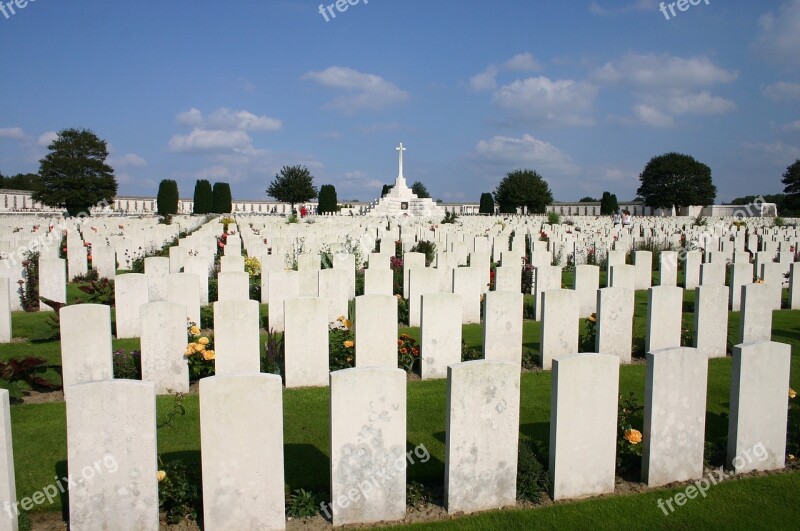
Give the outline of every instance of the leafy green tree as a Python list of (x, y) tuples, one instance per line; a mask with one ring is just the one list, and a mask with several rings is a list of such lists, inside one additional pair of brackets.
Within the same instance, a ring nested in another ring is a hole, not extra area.
[(318, 210), (320, 214), (338, 212), (338, 198), (334, 185), (321, 185), (319, 192), (319, 197)]
[(157, 210), (158, 214), (165, 217), (177, 214), (178, 210), (179, 192), (178, 185), (175, 180), (169, 180), (165, 179), (160, 182), (157, 197)]
[(553, 202), (553, 197), (548, 184), (535, 170), (517, 170), (507, 174), (497, 187), (494, 193), (495, 201), (499, 204), (501, 213), (515, 213), (518, 207), (527, 207), (529, 214), (544, 214), (547, 206)]
[(579, 203), (588, 203), (597, 202), (597, 200), (596, 199), (589, 196), (585, 196), (579, 200)]
[(713, 204), (716, 197), (717, 190), (712, 182), (711, 169), (706, 165), (687, 155), (676, 153), (669, 153), (652, 158), (647, 164), (640, 176), (641, 185), (636, 194), (642, 197), (646, 205), (655, 208), (666, 208)]
[(0, 183), (0, 188), (10, 189), (14, 190), (35, 191), (41, 187), (41, 179), (38, 174), (30, 173), (25, 174), (17, 174), (13, 176), (5, 176)]
[(213, 212), (213, 193), (211, 184), (208, 180), (202, 179), (196, 181), (194, 192), (193, 201), (194, 205), (193, 210), (193, 214), (208, 214)]
[(227, 214), (232, 212), (232, 195), (229, 183), (220, 182), (214, 184), (212, 194), (213, 197), (212, 202), (212, 207), (213, 213), (220, 214)]
[(411, 190), (417, 197), (422, 199), (431, 197), (425, 185), (421, 181), (416, 181), (411, 185)]
[(317, 197), (318, 193), (317, 189), (313, 184), (313, 177), (310, 172), (305, 166), (298, 165), (289, 167), (284, 166), (277, 175), (266, 191), (268, 195), (282, 202), (289, 203), (293, 212), (295, 204), (305, 202)]
[(790, 165), (783, 175), (782, 182), (785, 185), (784, 192), (787, 196), (786, 206), (792, 211), (796, 211), (800, 210), (800, 158)]
[(494, 199), (491, 193), (486, 192), (481, 195), (480, 200), (479, 213), (483, 215), (493, 215), (495, 210), (495, 206)]
[(393, 185), (384, 184), (382, 189), (381, 196), (381, 197), (385, 197), (392, 189), (395, 186)]
[(103, 201), (111, 205), (117, 193), (117, 184), (113, 169), (105, 162), (108, 155), (107, 144), (88, 129), (65, 129), (58, 133), (57, 137), (47, 148), (51, 151), (40, 162), (39, 174), (41, 178), (41, 185), (32, 195), (32, 199), (50, 207), (65, 208), (72, 217), (84, 212), (88, 216), (91, 207)]
[(604, 191), (600, 203), (600, 211), (601, 215), (611, 215), (619, 210), (618, 201), (616, 195), (606, 191)]

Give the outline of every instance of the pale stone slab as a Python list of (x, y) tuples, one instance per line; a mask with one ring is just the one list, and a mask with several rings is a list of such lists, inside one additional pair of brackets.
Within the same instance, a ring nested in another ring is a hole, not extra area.
[(744, 261), (735, 263), (730, 266), (731, 271), (730, 278), (729, 294), (731, 311), (740, 311), (741, 307), (741, 300), (742, 286), (753, 283), (754, 275), (753, 265)]
[[(16, 260), (0, 259), (0, 278), (8, 278), (10, 287), (10, 301), (11, 311), (22, 311), (22, 306), (19, 294), (20, 285), (17, 281), (24, 280), (24, 268)], [(42, 261), (46, 257), (40, 256), (40, 270)]]
[[(188, 364), (185, 354), (187, 339), (186, 309), (183, 305), (166, 302), (154, 302), (140, 306), (142, 379), (154, 383), (157, 394), (162, 395), (172, 392), (189, 393), (189, 379)], [(202, 356), (202, 353), (195, 353), (194, 356)]]
[(149, 302), (149, 295), (148, 280), (145, 274), (130, 273), (117, 276), (115, 280), (115, 312), (116, 334), (117, 339), (140, 337), (141, 330), (140, 319), (140, 307)]
[(715, 262), (705, 263), (700, 266), (700, 285), (725, 285), (725, 280), (726, 264), (723, 260), (719, 262)]
[(301, 254), (297, 260), (298, 266), (300, 297), (319, 297), (319, 281), (318, 277), (321, 269), (320, 256), (317, 254)]
[(60, 312), (60, 336), (62, 372), (62, 379), (65, 396), (70, 397), (71, 387), (77, 384), (112, 379), (113, 373), (110, 307), (105, 305), (89, 304), (65, 306)]
[[(611, 275), (612, 267), (619, 265), (626, 265), (626, 251), (616, 250), (610, 250), (607, 254), (607, 277), (609, 284), (611, 280)], [(610, 283), (608, 287), (612, 287)]]
[[(184, 273), (196, 275), (198, 282), (198, 286), (201, 306), (205, 306), (209, 304), (209, 292), (208, 288), (209, 274), (209, 264), (206, 258), (202, 256), (188, 256), (184, 263)], [(210, 261), (213, 263), (213, 259)]]
[(421, 322), (421, 299), (423, 295), (430, 293), (435, 293), (440, 292), (440, 270), (429, 268), (420, 268), (418, 269), (411, 269), (409, 273), (409, 326), (414, 327), (420, 326)]
[(702, 477), (705, 435), (706, 397), (708, 365), (708, 358), (696, 349), (679, 347), (647, 352), (643, 442), (642, 481), (652, 488), (674, 482), (694, 480)]
[(459, 315), (461, 311), (461, 297), (455, 294), (443, 293), (430, 293), (422, 296), (421, 350), (422, 354), (421, 371), (421, 379), (439, 379), (447, 377), (448, 366), (461, 362), (461, 355), (462, 325), (457, 319), (453, 319), (452, 315)]
[(410, 299), (410, 271), (413, 269), (424, 269), (426, 266), (426, 257), (424, 253), (417, 253), (407, 252), (403, 254), (403, 272), (404, 276), (403, 295), (405, 299)]
[(578, 353), (579, 322), (578, 309), (579, 311), (578, 294), (573, 290), (560, 289), (547, 291), (543, 295), (543, 318), (541, 332), (541, 352), (542, 368), (550, 371), (554, 357)]
[(12, 440), (9, 393), (4, 389), (0, 389), (0, 499), (5, 505), (1, 508), (6, 509), (0, 516), (0, 531), (18, 531), (18, 518), (15, 512), (5, 515), (9, 507), (13, 507), (17, 500), (16, 493), (14, 459)]
[(84, 276), (88, 273), (87, 250), (79, 239), (76, 245), (68, 245), (67, 254), (67, 258), (68, 278), (71, 280), (78, 276)]
[(356, 298), (355, 347), (357, 367), (375, 367), (398, 368), (398, 346), (397, 341), (398, 335), (397, 298), (390, 295), (364, 295)]
[(791, 345), (767, 341), (757, 341), (736, 345), (733, 350), (733, 367), (731, 384), (727, 458), (728, 466), (734, 469), (736, 473), (744, 473), (756, 470), (775, 470), (785, 467), (787, 431), (788, 399), (791, 353)]
[(387, 268), (380, 268), (376, 266), (364, 270), (364, 295), (393, 295), (393, 273), (391, 269)]
[(727, 354), (728, 321), (727, 317), (728, 301), (728, 289), (724, 286), (698, 286), (695, 290), (694, 339), (694, 346), (699, 353), (709, 358), (724, 358)]
[(542, 301), (543, 293), (550, 290), (559, 289), (562, 287), (562, 269), (558, 266), (542, 265), (534, 268), (535, 282), (533, 287), (534, 301), (534, 308), (535, 320), (540, 321), (542, 317)]
[(285, 530), (284, 463), (282, 385), (280, 376), (264, 374), (240, 374), (205, 378), (200, 381), (201, 449), (202, 460), (204, 528), (208, 530), (242, 529)]
[(448, 366), (448, 390), (445, 481), (445, 504), (449, 513), (469, 513), (514, 505), (516, 501), (516, 488), (520, 403), (519, 368), (512, 363), (495, 361), (477, 360)]
[(648, 289), (648, 306), (646, 340), (645, 352), (667, 348), (680, 347), (681, 339), (683, 288), (674, 286), (658, 286)]
[(679, 256), (677, 251), (663, 251), (660, 253), (659, 264), (659, 285), (666, 286), (676, 286), (677, 284), (678, 262)]
[(749, 343), (759, 341), (771, 341), (773, 309), (772, 303), (773, 291), (768, 284), (750, 284), (742, 287), (740, 326), (739, 332), (740, 343)]
[[(40, 258), (39, 263), (39, 293), (40, 297), (44, 297), (56, 302), (66, 303), (66, 260), (58, 258)], [(40, 307), (41, 311), (52, 311), (51, 307), (44, 303), (40, 303)]]
[(521, 287), (521, 271), (518, 265), (507, 265), (498, 267), (495, 270), (495, 291), (507, 291), (511, 292), (520, 291)]
[(200, 276), (189, 273), (176, 273), (168, 275), (167, 280), (167, 301), (173, 303), (185, 306), (188, 320), (200, 327), (200, 299), (198, 285)]
[(523, 297), (522, 293), (502, 292), (490, 292), (485, 295), (484, 302), (484, 315), (483, 338), (484, 359), (495, 361), (505, 361), (514, 363), (521, 371), (523, 319)]
[(216, 374), (220, 375), (238, 373), (260, 373), (259, 310), (259, 303), (255, 301), (219, 301), (214, 304), (214, 334), (216, 358), (215, 362)]
[(218, 274), (218, 301), (236, 301), (249, 300), (249, 274), (243, 271), (233, 271), (231, 272), (222, 272)]
[(784, 279), (783, 274), (784, 265), (779, 263), (769, 262), (761, 265), (760, 276), (766, 285), (769, 286), (772, 292), (771, 298), (773, 310), (781, 310), (782, 304), (782, 292)]
[(284, 336), (285, 368), (286, 388), (323, 387), (328, 385), (329, 371), (328, 308), (327, 301), (320, 298), (295, 298), (284, 301), (285, 332)]
[(284, 302), (289, 299), (297, 298), (300, 296), (299, 283), (300, 278), (298, 272), (294, 271), (281, 271), (279, 272), (271, 272), (270, 277), (268, 297), (269, 321), (270, 330), (278, 332), (283, 332), (285, 328)]
[(598, 291), (598, 301), (596, 347), (597, 352), (618, 357), (622, 363), (630, 363), (632, 350), (634, 302), (634, 291), (626, 288), (603, 288)]
[(0, 277), (0, 343), (9, 343), (12, 339), (12, 334), (11, 307), (12, 287), (10, 283), (10, 279), (6, 277)]
[(376, 368), (353, 368), (330, 373), (331, 399), (331, 471), (332, 519), (335, 526), (360, 523), (369, 523), (404, 519), (406, 512), (406, 372), (400, 369)]
[(482, 270), (475, 267), (461, 267), (453, 270), (453, 287), (452, 292), (461, 296), (462, 306), (462, 324), (476, 324), (480, 323), (480, 313), (481, 295), (484, 291), (483, 278)]
[(113, 248), (103, 245), (97, 245), (92, 248), (92, 269), (98, 270), (98, 277), (101, 278), (114, 279), (116, 275), (116, 254)]
[(149, 299), (150, 302), (157, 302), (167, 300), (167, 279), (170, 272), (170, 260), (166, 257), (147, 257), (145, 260), (145, 275), (147, 275)]
[(187, 248), (178, 246), (174, 246), (169, 248), (170, 271), (171, 274), (179, 273), (184, 266), (184, 262), (188, 256), (188, 252)]
[(349, 292), (348, 295), (348, 299), (352, 299), (355, 298), (355, 272), (356, 266), (355, 259), (355, 255), (343, 253), (333, 254), (333, 268), (344, 272), (347, 280)]
[(157, 531), (159, 527), (159, 505), (157, 471), (156, 416), (155, 390), (153, 383), (127, 380), (108, 380), (77, 385), (71, 388), (66, 410), (67, 428), (68, 467), (70, 476), (77, 481), (69, 487), (69, 513), (71, 530), (110, 529), (124, 531)]
[(800, 262), (791, 263), (790, 270), (789, 295), (789, 309), (794, 310), (800, 309)]
[(634, 256), (635, 278), (635, 290), (642, 290), (649, 289), (652, 284), (652, 251), (635, 251)]
[(579, 318), (587, 318), (597, 311), (597, 291), (599, 288), (599, 276), (600, 270), (599, 266), (585, 264), (576, 266), (575, 271), (575, 289), (578, 299)]
[(685, 254), (685, 280), (684, 278), (685, 289), (694, 289), (700, 285), (700, 270), (702, 258), (702, 253), (696, 249)]
[(619, 264), (610, 267), (611, 271), (609, 279), (609, 287), (615, 287), (632, 290), (635, 290), (636, 286), (636, 269), (634, 265)]
[(220, 272), (244, 272), (245, 260), (243, 256), (239, 255), (225, 255), (220, 258)]
[(552, 497), (555, 501), (588, 497), (614, 492), (615, 482), (618, 392), (619, 382), (619, 357), (610, 355), (589, 353), (564, 356), (553, 360), (551, 395), (551, 410), (549, 456), (549, 471), (552, 487)]
[(350, 290), (348, 276), (347, 272), (341, 269), (325, 269), (318, 272), (319, 293), (319, 297), (327, 301), (328, 305), (328, 318), (330, 323), (336, 322), (340, 316), (348, 317), (349, 310)]

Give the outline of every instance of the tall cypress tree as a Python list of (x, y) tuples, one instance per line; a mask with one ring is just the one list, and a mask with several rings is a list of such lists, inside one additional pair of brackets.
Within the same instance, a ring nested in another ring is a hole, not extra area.
[(334, 213), (338, 211), (338, 200), (335, 188), (333, 185), (322, 185), (319, 192), (319, 198), (318, 209), (320, 214), (329, 213)]
[(494, 199), (491, 193), (483, 193), (480, 198), (479, 213), (483, 215), (494, 215), (495, 206)]
[(174, 215), (178, 213), (178, 209), (179, 191), (177, 182), (174, 180), (165, 180), (160, 181), (157, 198), (157, 211), (159, 215), (164, 216)]
[(213, 194), (211, 185), (208, 180), (203, 179), (196, 182), (194, 193), (194, 207), (193, 214), (207, 214), (212, 212), (213, 208)]
[(214, 183), (213, 190), (212, 209), (213, 213), (222, 214), (229, 214), (232, 210), (232, 200), (231, 189), (229, 183)]

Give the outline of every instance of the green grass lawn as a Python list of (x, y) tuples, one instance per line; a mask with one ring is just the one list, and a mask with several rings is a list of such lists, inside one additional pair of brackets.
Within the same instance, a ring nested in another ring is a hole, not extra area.
[[(797, 493), (800, 486), (800, 471), (774, 476), (731, 480), (711, 490), (707, 499), (692, 501), (666, 518), (656, 505), (658, 497), (668, 497), (678, 491), (666, 489), (633, 495), (608, 497), (576, 503), (561, 503), (544, 508), (493, 512), (449, 522), (431, 523), (419, 527), (457, 526), (465, 529), (524, 528), (535, 525), (550, 528), (574, 527), (693, 528), (701, 526), (718, 527), (784, 527), (800, 515)], [(285, 390), (284, 397), (285, 478), (287, 489), (311, 489), (327, 500), (329, 487), (329, 389)], [(53, 475), (66, 474), (66, 440), (65, 407), (62, 403), (11, 406), (18, 498), (26, 497), (52, 483)], [(408, 478), (434, 488), (442, 488), (444, 473), (446, 413), (446, 380), (410, 382), (408, 388), (408, 413), (407, 438), (408, 450), (424, 444), (432, 456), (426, 464), (418, 463), (408, 469)], [(520, 425), (520, 434), (548, 446), (551, 372), (535, 372), (522, 374)], [(198, 396), (188, 396), (185, 401), (187, 414), (158, 429), (158, 449), (164, 462), (179, 459), (195, 466), (200, 464)], [(706, 440), (720, 443), (726, 439), (731, 371), (731, 358), (710, 360), (707, 405)], [(774, 312), (773, 340), (792, 344), (792, 387), (800, 390), (800, 310)], [(37, 354), (57, 364), (60, 354), (58, 342), (37, 344), (20, 343), (0, 346), (0, 359)], [(634, 393), (643, 404), (645, 365), (621, 366), (620, 394)], [(13, 317), (16, 337), (26, 337), (26, 332), (41, 324), (44, 315), (15, 313)], [(635, 341), (644, 341), (647, 292), (636, 292)], [(540, 326), (538, 322), (525, 321), (523, 331), (524, 348), (539, 350)], [(482, 330), (480, 325), (463, 326), (463, 339), (467, 346), (480, 351), (482, 347)], [(173, 397), (159, 397), (158, 402), (159, 425), (165, 420), (174, 403)], [(737, 343), (739, 313), (728, 314), (730, 343)], [(138, 349), (138, 340), (114, 340), (115, 348)], [(684, 311), (693, 309), (694, 292), (685, 292)], [(36, 507), (42, 511), (58, 511), (63, 503), (60, 499), (53, 505)], [(400, 330), (418, 339), (421, 330), (414, 328)], [(691, 314), (686, 314), (686, 320), (691, 328)]]

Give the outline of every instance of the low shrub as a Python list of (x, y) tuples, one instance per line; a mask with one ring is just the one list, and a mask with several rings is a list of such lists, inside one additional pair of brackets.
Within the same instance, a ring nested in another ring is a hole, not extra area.
[(521, 501), (527, 501), (535, 503), (542, 501), (550, 487), (549, 475), (545, 464), (549, 461), (545, 450), (531, 440), (520, 437), (518, 445), (517, 494), (517, 499)]
[(120, 349), (113, 352), (112, 359), (114, 379), (142, 380), (141, 361), (141, 355), (140, 351), (128, 351)]

